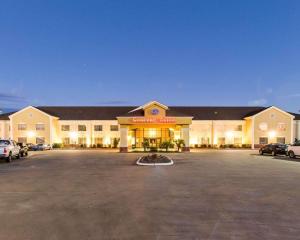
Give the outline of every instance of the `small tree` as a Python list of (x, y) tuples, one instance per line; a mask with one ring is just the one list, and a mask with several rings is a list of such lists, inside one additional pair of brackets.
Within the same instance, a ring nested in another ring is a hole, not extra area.
[(146, 139), (144, 139), (142, 143), (142, 145), (144, 149), (145, 153), (146, 151), (150, 146), (149, 141)]
[(120, 141), (120, 138), (114, 138), (113, 141), (113, 148), (117, 148)]
[(167, 150), (165, 151), (168, 152), (168, 149), (173, 147), (174, 146), (172, 142), (170, 140), (166, 140), (168, 141), (165, 141), (160, 144), (160, 148)]
[(185, 145), (185, 143), (183, 139), (178, 139), (174, 141), (176, 142), (175, 143), (179, 152), (180, 148), (184, 147)]

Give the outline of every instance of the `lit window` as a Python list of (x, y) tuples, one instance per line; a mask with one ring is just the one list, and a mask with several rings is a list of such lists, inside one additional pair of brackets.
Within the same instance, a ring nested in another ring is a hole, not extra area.
[(36, 140), (36, 144), (44, 144), (45, 142), (45, 138), (43, 137), (37, 137)]
[(61, 128), (62, 131), (70, 131), (70, 125), (62, 125)]
[(26, 130), (27, 127), (26, 124), (18, 124), (18, 130)]
[(284, 144), (285, 144), (285, 137), (277, 137), (277, 143)]
[(262, 145), (268, 144), (268, 138), (266, 137), (260, 137), (259, 140), (259, 144)]
[(27, 138), (25, 137), (19, 137), (18, 139), (18, 143), (22, 143), (26, 144), (27, 142)]
[(45, 124), (44, 124), (38, 123), (40, 124), (36, 124), (36, 129), (37, 131), (41, 131), (45, 130)]
[(78, 125), (78, 131), (86, 131), (86, 125)]
[(118, 125), (110, 125), (110, 130), (113, 131), (118, 131), (119, 130)]
[(103, 129), (102, 125), (94, 125), (94, 131), (104, 131), (101, 129)]

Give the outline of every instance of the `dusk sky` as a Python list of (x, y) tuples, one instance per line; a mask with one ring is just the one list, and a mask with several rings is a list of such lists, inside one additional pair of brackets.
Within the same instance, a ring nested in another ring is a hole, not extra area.
[(195, 0), (143, 1), (139, 0), (75, 1), (58, 0), (44, 1), (25, 1), (1, 0), (0, 8), (0, 108), (18, 108), (30, 105), (139, 105), (151, 100), (157, 100), (168, 105), (200, 105), (241, 106), (258, 105), (267, 106), (274, 105), (290, 111), (298, 112), (300, 108), (300, 0), (253, 0), (249, 1), (233, 0)]

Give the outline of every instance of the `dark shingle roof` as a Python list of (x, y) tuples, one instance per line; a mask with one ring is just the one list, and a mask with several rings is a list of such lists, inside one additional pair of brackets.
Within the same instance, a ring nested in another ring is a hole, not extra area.
[[(129, 112), (138, 107), (134, 106), (67, 106), (42, 106), (36, 108), (52, 116), (56, 116), (62, 120), (113, 120), (120, 116), (143, 116), (144, 112), (142, 109), (133, 112)], [(189, 116), (193, 117), (193, 120), (241, 120), (246, 117), (254, 115), (266, 109), (266, 107), (217, 107), (182, 106), (171, 106), (167, 112), (167, 116), (172, 116), (176, 117), (185, 116)], [(3, 114), (0, 115), (0, 120), (9, 120), (8, 116), (15, 112)], [(300, 114), (290, 113), (294, 115), (296, 120), (300, 120)]]

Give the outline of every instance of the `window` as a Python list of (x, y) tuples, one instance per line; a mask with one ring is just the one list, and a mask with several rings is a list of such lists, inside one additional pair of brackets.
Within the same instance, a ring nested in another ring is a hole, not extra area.
[(18, 130), (26, 130), (27, 127), (26, 124), (21, 123), (23, 124), (18, 124)]
[(110, 131), (118, 131), (118, 125), (110, 125)]
[(25, 143), (26, 145), (27, 141), (27, 138), (25, 137), (19, 137), (18, 139), (18, 143)]
[(285, 144), (285, 137), (277, 137), (277, 143), (284, 144)]
[(86, 144), (86, 138), (84, 137), (79, 137), (78, 140), (78, 144)]
[(45, 142), (45, 138), (43, 137), (37, 137), (36, 140), (36, 144), (44, 144)]
[(104, 131), (101, 129), (103, 129), (102, 125), (94, 125), (94, 131)]
[(78, 131), (86, 131), (86, 125), (78, 125)]
[(62, 131), (70, 131), (70, 125), (62, 125), (61, 128)]
[(235, 131), (242, 131), (242, 125), (237, 125), (235, 129)]
[(45, 124), (39, 123), (40, 124), (36, 124), (36, 129), (37, 131), (41, 131), (45, 130)]
[(65, 145), (69, 145), (70, 143), (70, 138), (66, 137), (67, 138), (62, 138), (62, 143)]
[(234, 144), (237, 145), (241, 145), (242, 143), (242, 138), (234, 138)]
[(266, 137), (260, 137), (259, 140), (259, 144), (263, 145), (268, 144), (268, 138)]
[(99, 144), (103, 144), (103, 138), (94, 138), (94, 144), (97, 144), (95, 145)]
[(219, 139), (218, 137), (218, 145), (224, 145), (225, 143), (225, 138), (224, 137), (220, 137)]

